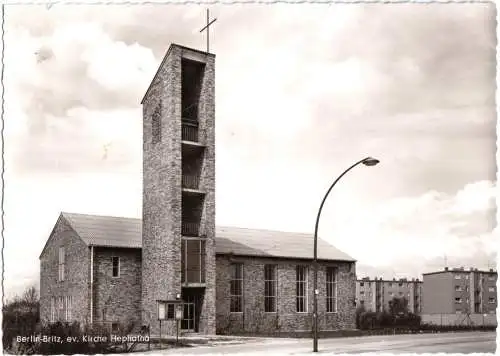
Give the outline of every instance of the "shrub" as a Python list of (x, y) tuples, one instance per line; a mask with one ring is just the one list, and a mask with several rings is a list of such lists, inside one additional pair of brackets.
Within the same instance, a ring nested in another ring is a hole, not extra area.
[(411, 313), (404, 315), (398, 315), (396, 316), (384, 311), (380, 312), (360, 312), (357, 316), (357, 328), (363, 330), (373, 330), (378, 329), (391, 328), (414, 329), (420, 326), (421, 319), (418, 315)]

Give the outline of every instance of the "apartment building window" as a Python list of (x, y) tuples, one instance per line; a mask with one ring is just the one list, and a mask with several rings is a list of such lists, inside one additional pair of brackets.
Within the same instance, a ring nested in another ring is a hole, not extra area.
[(276, 312), (277, 290), (277, 269), (276, 265), (264, 265), (264, 281), (265, 285), (264, 296), (265, 312)]
[(360, 295), (364, 295), (365, 292), (364, 291), (360, 291)]
[(59, 281), (64, 281), (65, 275), (65, 248), (63, 247), (59, 247), (59, 258), (58, 271), (58, 275)]
[(66, 296), (65, 299), (65, 320), (67, 321), (71, 321), (72, 315), (72, 296)]
[(455, 291), (462, 291), (462, 287), (457, 285), (456, 287), (455, 285)]
[(461, 279), (461, 275), (457, 274), (453, 277), (458, 280)]
[(494, 304), (495, 302), (495, 298), (489, 298), (489, 303)]
[(307, 266), (297, 266), (296, 269), (296, 312), (307, 312), (307, 293), (308, 289), (307, 276)]
[(394, 294), (393, 292), (392, 292), (390, 292), (388, 293), (391, 298)]
[(398, 284), (399, 287), (402, 287), (403, 285), (402, 281), (401, 283), (400, 281)]
[(120, 259), (121, 258), (113, 256), (115, 257), (112, 257), (112, 276), (115, 277), (119, 277), (120, 275)]
[(360, 282), (360, 287), (363, 287), (364, 286), (364, 282)]
[(462, 303), (462, 298), (458, 297), (456, 299), (455, 297), (455, 302), (458, 303)]
[(328, 267), (326, 272), (326, 287), (327, 291), (326, 302), (326, 309), (327, 313), (332, 313), (337, 312), (337, 268), (333, 267)]
[(51, 297), (50, 316), (50, 320), (51, 322), (55, 322), (56, 318), (56, 299), (55, 297)]
[(495, 292), (495, 287), (489, 287), (488, 290), (490, 292)]
[(230, 312), (234, 313), (238, 313), (242, 312), (243, 294), (243, 264), (239, 263), (233, 263), (230, 268), (231, 268), (230, 294)]
[(488, 280), (493, 281), (495, 281), (496, 280), (494, 276), (490, 276), (489, 275)]

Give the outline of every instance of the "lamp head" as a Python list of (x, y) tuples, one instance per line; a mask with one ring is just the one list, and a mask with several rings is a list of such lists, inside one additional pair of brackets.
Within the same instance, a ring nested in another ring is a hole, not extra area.
[(363, 164), (367, 166), (373, 166), (377, 165), (380, 161), (376, 159), (371, 157), (368, 157), (362, 161)]

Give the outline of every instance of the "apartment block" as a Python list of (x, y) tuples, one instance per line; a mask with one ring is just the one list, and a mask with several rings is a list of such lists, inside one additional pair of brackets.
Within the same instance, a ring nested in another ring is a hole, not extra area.
[(364, 305), (366, 310), (378, 312), (386, 310), (389, 310), (389, 302), (394, 298), (405, 298), (408, 302), (408, 307), (409, 311), (417, 314), (421, 312), (422, 308), (422, 281), (414, 278), (410, 280), (406, 278), (395, 279), (391, 280), (386, 280), (379, 278), (370, 279), (369, 276), (356, 281), (356, 305)]
[(497, 276), (497, 272), (492, 269), (488, 271), (482, 271), (474, 268), (466, 269), (462, 267), (453, 269), (445, 268), (445, 270), (423, 274), (424, 287), (423, 314), (495, 314), (497, 306), (497, 291), (496, 286)]

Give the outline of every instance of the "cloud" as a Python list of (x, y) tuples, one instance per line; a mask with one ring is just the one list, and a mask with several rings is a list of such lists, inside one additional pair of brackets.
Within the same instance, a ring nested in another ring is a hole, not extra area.
[[(213, 16), (218, 18), (211, 35), (211, 48), (216, 54), (217, 220), (221, 224), (295, 231), (311, 231), (321, 198), (334, 177), (357, 160), (369, 154), (382, 160), (379, 167), (356, 169), (335, 188), (323, 212), (321, 231), (364, 263), (394, 260), (409, 271), (424, 268), (407, 265), (406, 260), (421, 261), (426, 248), (431, 252), (424, 262), (435, 263), (444, 250), (465, 260), (464, 251), (475, 251), (478, 261), (487, 257), (487, 246), (493, 246), (491, 184), (495, 179), (495, 40), (496, 12), (494, 4), (368, 4), (356, 6), (303, 4), (275, 6), (213, 7)], [(199, 6), (157, 5), (125, 6), (78, 6), (54, 5), (49, 12), (44, 5), (7, 7), (6, 26), (6, 198), (19, 204), (7, 207), (7, 234), (11, 267), (19, 257), (36, 259), (59, 210), (119, 215), (135, 213), (141, 206), (142, 120), (140, 100), (169, 45), (174, 42), (204, 50), (205, 37), (197, 32), (204, 24), (204, 11)], [(35, 273), (36, 265), (21, 267), (26, 278)], [(26, 215), (35, 222), (25, 225)], [(23, 254), (25, 244), (33, 249)], [(361, 246), (374, 254), (357, 250)]]
[(363, 263), (384, 266), (390, 265), (407, 266), (411, 264), (421, 269), (425, 268), (426, 260), (440, 258), (445, 255), (452, 256), (456, 259), (473, 257), (475, 255), (491, 254), (495, 252), (494, 244), (498, 241), (498, 232), (494, 230), (496, 224), (495, 217), (496, 207), (495, 200), (497, 189), (493, 183), (488, 181), (470, 183), (454, 194), (447, 194), (435, 191), (430, 191), (420, 196), (394, 199), (380, 204), (362, 212), (346, 214), (334, 224), (328, 221), (323, 223), (326, 236), (333, 236), (332, 241), (335, 245), (342, 246), (345, 250)]

